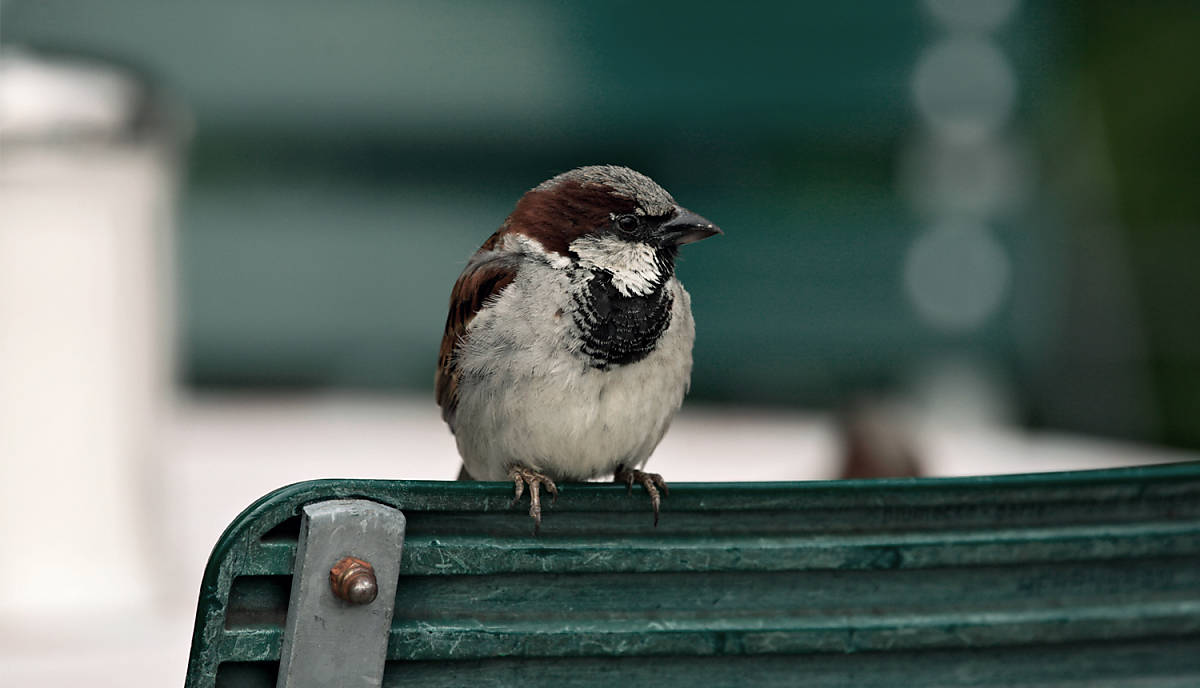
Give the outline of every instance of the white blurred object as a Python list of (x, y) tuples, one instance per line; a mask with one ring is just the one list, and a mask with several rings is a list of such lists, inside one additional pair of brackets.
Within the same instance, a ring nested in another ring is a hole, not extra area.
[(133, 119), (141, 95), (138, 83), (123, 73), (92, 63), (75, 63), (68, 65), (55, 61), (49, 61), (19, 50), (9, 50), (0, 55), (0, 139), (11, 142), (19, 139), (46, 142), (54, 137), (67, 136), (94, 136), (107, 138), (122, 135)]
[[(1018, 425), (1017, 402), (1005, 374), (983, 360), (967, 355), (937, 357), (915, 367), (909, 385), (908, 396), (919, 423), (927, 425), (931, 423), (960, 428), (969, 431), (976, 429), (1000, 429), (1012, 433)], [(981, 473), (1003, 473), (1003, 469), (981, 470)]]
[(1027, 206), (1036, 185), (1036, 168), (1032, 151), (1028, 142), (1017, 137), (961, 142), (942, 137), (927, 136), (916, 139), (902, 153), (898, 180), (901, 191), (914, 211), (927, 218), (1004, 218)]
[(927, 49), (918, 62), (912, 86), (915, 102), (927, 125), (933, 128), (938, 135), (957, 142), (979, 141), (999, 131), (1009, 120), (1016, 104), (1017, 78), (1008, 60), (995, 43), (989, 39), (971, 35), (944, 39)]
[(943, 222), (922, 233), (910, 247), (905, 259), (904, 282), (906, 292), (917, 311), (929, 325), (945, 332), (968, 332), (979, 327), (995, 314), (1009, 292), (1011, 269), (1008, 256), (1004, 248), (982, 224), (970, 222)]
[(963, 335), (979, 330), (996, 317), (1010, 292), (1011, 259), (1004, 245), (992, 233), (995, 222), (1026, 202), (1028, 194), (1022, 187), (1029, 165), (1009, 127), (1017, 106), (1019, 80), (1011, 63), (991, 33), (1010, 21), (1019, 4), (1016, 0), (926, 0), (926, 7), (945, 29), (922, 53), (915, 66), (911, 84), (912, 97), (920, 118), (920, 135), (902, 159), (899, 184), (913, 207), (925, 216), (928, 227), (918, 235), (905, 257), (904, 288), (915, 310), (928, 325), (944, 334)]
[(1019, 4), (1018, 0), (926, 0), (925, 4), (930, 13), (949, 29), (963, 31), (992, 31), (1000, 28), (1011, 20)]
[[(156, 593), (157, 559), (148, 547), (158, 534), (153, 516), (155, 429), (170, 397), (171, 356), (169, 266), (173, 198), (177, 181), (174, 139), (136, 79), (97, 64), (0, 52), (0, 525), (0, 622), (42, 622), (56, 614), (132, 612), (149, 608)], [(38, 562), (33, 571), (22, 562)]]

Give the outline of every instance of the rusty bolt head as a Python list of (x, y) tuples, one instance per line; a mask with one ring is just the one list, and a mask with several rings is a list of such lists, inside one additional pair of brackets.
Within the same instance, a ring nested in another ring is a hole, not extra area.
[(369, 562), (353, 557), (345, 557), (335, 564), (330, 571), (330, 582), (332, 591), (335, 596), (351, 604), (360, 605), (368, 604), (376, 598), (378, 591), (376, 576), (372, 566)]

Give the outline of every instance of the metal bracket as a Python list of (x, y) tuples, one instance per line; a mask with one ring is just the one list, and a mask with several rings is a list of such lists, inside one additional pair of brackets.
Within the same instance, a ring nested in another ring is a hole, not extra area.
[(277, 688), (376, 688), (381, 686), (398, 579), (406, 522), (402, 511), (368, 500), (330, 500), (303, 507), (302, 522), (296, 555), (291, 594), (283, 640)]

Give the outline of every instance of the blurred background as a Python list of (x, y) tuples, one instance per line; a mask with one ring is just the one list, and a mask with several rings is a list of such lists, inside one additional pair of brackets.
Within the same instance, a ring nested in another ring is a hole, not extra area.
[[(254, 498), (286, 482), (321, 477), (452, 479), (457, 455), (432, 399), (433, 370), (451, 286), (465, 262), (530, 186), (579, 164), (620, 163), (649, 174), (727, 234), (684, 251), (678, 272), (692, 294), (698, 328), (692, 394), (650, 466), (670, 480), (767, 480), (1042, 471), (1194, 459), (1200, 444), (1200, 156), (1200, 6), (1187, 0), (1154, 3), (931, 0), (700, 7), (694, 3), (270, 2), (0, 1), (0, 673), (50, 685), (164, 685), (182, 680), (198, 583), (207, 553), (226, 523)], [(142, 684), (117, 669), (136, 665)]]

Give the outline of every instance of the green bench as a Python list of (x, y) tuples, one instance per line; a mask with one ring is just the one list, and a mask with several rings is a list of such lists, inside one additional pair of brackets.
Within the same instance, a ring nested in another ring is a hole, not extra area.
[[(566, 485), (536, 537), (524, 507), (512, 507), (508, 484), (326, 480), (291, 485), (263, 497), (234, 521), (215, 547), (203, 580), (186, 683), (189, 688), (344, 686), (603, 686), (607, 685), (714, 686), (1195, 686), (1200, 685), (1200, 463), (1096, 471), (999, 477), (787, 483), (673, 485), (658, 528), (653, 527), (645, 495), (612, 485)], [(363, 576), (331, 582), (330, 568), (349, 555), (371, 563), (374, 587)], [(334, 582), (354, 588), (348, 602), (334, 596)]]

